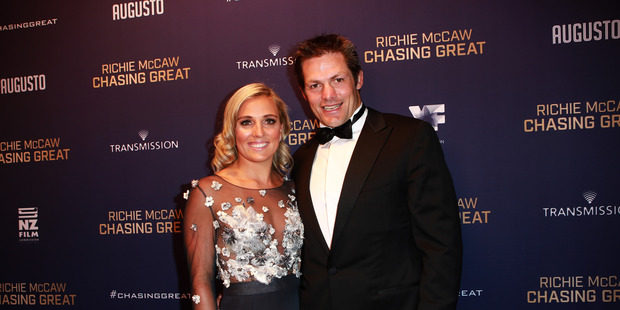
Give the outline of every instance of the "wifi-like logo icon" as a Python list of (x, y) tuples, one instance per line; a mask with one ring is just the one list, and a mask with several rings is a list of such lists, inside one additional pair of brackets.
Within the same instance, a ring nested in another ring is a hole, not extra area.
[(147, 130), (140, 130), (138, 133), (138, 134), (141, 138), (144, 141), (148, 135), (149, 133), (149, 131)]
[(273, 44), (275, 45), (270, 45), (268, 48), (270, 52), (271, 52), (273, 56), (276, 56), (278, 52), (279, 52), (281, 47), (278, 45), (277, 45)]
[(591, 191), (587, 191), (583, 193), (583, 195), (584, 199), (589, 203), (587, 204), (591, 204), (594, 199), (596, 198), (597, 194), (596, 192)]

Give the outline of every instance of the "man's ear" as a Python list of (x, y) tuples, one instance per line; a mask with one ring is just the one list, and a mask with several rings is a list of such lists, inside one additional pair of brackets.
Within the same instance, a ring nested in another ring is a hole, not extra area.
[(361, 69), (360, 71), (357, 78), (357, 83), (356, 87), (359, 91), (362, 87), (363, 83), (363, 72)]

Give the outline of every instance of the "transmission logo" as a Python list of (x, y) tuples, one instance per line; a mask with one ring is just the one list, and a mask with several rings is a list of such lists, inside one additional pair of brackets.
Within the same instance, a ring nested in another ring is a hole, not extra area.
[(445, 104), (435, 104), (433, 105), (426, 105), (421, 108), (418, 106), (410, 106), (409, 109), (413, 116), (418, 119), (423, 120), (431, 124), (437, 132), (439, 124), (445, 124), (445, 115), (442, 114), (445, 112)]
[(38, 207), (26, 207), (24, 208), (18, 208), (18, 236), (20, 242), (39, 242), (38, 212)]
[(281, 49), (281, 46), (277, 44), (272, 44), (267, 47), (267, 51), (273, 56), (269, 58), (260, 58), (253, 60), (242, 60), (236, 62), (238, 70), (251, 69), (264, 68), (284, 66), (293, 65), (293, 56), (282, 56), (278, 57), (277, 55)]
[(583, 195), (584, 199), (589, 203), (587, 204), (591, 204), (596, 197), (597, 195), (597, 193), (592, 191), (587, 191), (583, 193)]
[(145, 140), (147, 137), (149, 133), (149, 131), (147, 130), (140, 130), (138, 133), (138, 134), (142, 140), (142, 141), (146, 141)]
[(572, 206), (552, 207), (543, 207), (542, 209), (545, 217), (575, 217), (598, 216), (616, 216), (620, 215), (620, 205), (615, 203), (601, 202), (593, 203), (599, 194), (592, 190), (585, 190), (581, 195), (587, 204), (588, 205), (581, 205), (578, 203)]
[(280, 50), (281, 47), (278, 45), (270, 45), (268, 48), (270, 52), (271, 52), (274, 57), (275, 57)]
[(149, 131), (145, 129), (137, 131), (138, 137), (142, 140), (138, 142), (133, 142), (121, 144), (110, 144), (110, 149), (112, 153), (130, 152), (149, 151), (170, 150), (179, 148), (179, 140), (166, 140), (150, 141), (146, 141), (149, 135)]

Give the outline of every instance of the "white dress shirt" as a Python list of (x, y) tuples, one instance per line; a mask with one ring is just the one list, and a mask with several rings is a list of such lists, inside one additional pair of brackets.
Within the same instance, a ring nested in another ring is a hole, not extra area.
[[(310, 178), (310, 191), (315, 212), (318, 221), (322, 232), (327, 244), (331, 249), (331, 244), (338, 204), (346, 172), (353, 152), (368, 114), (367, 108), (363, 115), (352, 125), (353, 139), (342, 139), (335, 136), (331, 141), (319, 146), (315, 155)], [(354, 116), (363, 106), (362, 104), (353, 114)]]

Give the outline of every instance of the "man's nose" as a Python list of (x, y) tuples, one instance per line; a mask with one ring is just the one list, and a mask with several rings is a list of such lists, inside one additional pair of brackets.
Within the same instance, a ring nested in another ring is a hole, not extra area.
[(322, 96), (324, 100), (330, 100), (334, 98), (335, 96), (335, 91), (333, 87), (331, 85), (327, 84), (323, 87), (323, 89)]

